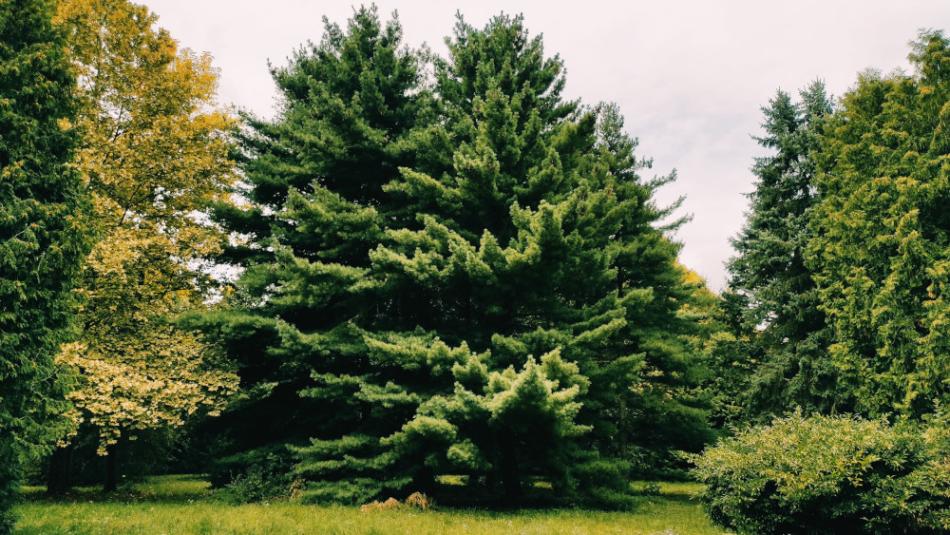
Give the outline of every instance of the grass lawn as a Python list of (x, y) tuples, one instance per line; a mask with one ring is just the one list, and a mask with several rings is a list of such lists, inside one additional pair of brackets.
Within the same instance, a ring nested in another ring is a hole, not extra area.
[(449, 533), (490, 534), (648, 534), (676, 535), (724, 533), (711, 524), (693, 497), (700, 487), (690, 483), (661, 483), (659, 496), (644, 496), (635, 511), (628, 513), (612, 513), (562, 509), (506, 512), (492, 512), (469, 509), (438, 509), (422, 512), (406, 510), (363, 512), (354, 507), (317, 506), (283, 502), (248, 505), (229, 505), (217, 499), (204, 481), (194, 476), (163, 476), (154, 478), (106, 498), (92, 489), (80, 489), (69, 499), (51, 501), (44, 498), (40, 488), (25, 488), (25, 501), (16, 508), (20, 516), (17, 533), (50, 535), (121, 534), (175, 535), (198, 534), (399, 534), (419, 535)]

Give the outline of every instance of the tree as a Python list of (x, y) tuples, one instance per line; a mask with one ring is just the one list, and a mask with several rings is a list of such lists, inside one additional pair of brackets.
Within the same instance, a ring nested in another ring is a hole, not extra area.
[(84, 212), (86, 201), (80, 176), (70, 165), (76, 138), (74, 116), (76, 105), (73, 93), (74, 77), (65, 56), (63, 35), (52, 26), (53, 4), (47, 1), (19, 0), (0, 3), (0, 192), (0, 302), (4, 303), (0, 318), (0, 533), (11, 533), (14, 521), (9, 508), (18, 493), (20, 462), (46, 449), (63, 429), (61, 414), (65, 409), (63, 383), (52, 360), (67, 331), (76, 304), (71, 289), (81, 259), (87, 249)]
[(706, 378), (702, 385), (710, 407), (709, 422), (717, 429), (728, 429), (747, 422), (750, 418), (749, 402), (751, 383), (757, 369), (763, 360), (763, 346), (757, 342), (757, 327), (746, 320), (749, 307), (749, 297), (727, 288), (717, 299), (708, 302), (707, 322), (711, 325), (707, 335), (701, 339), (706, 363)]
[(918, 40), (910, 57), (916, 71), (913, 75), (899, 73), (884, 77), (873, 72), (863, 74), (854, 88), (846, 94), (821, 139), (818, 184), (821, 198), (812, 221), (807, 265), (814, 271), (822, 309), (834, 331), (834, 342), (829, 348), (830, 358), (841, 379), (843, 395), (856, 412), (873, 417), (890, 414), (919, 418), (947, 402), (950, 382), (948, 277), (950, 273), (950, 181), (950, 104), (950, 41), (940, 32), (926, 32)]
[(707, 421), (708, 404), (700, 390), (705, 366), (701, 340), (716, 330), (705, 313), (709, 297), (705, 282), (675, 260), (681, 246), (666, 235), (688, 219), (684, 217), (671, 219), (683, 199), (665, 207), (656, 206), (653, 199), (654, 191), (676, 179), (675, 172), (645, 180), (639, 174), (652, 166), (652, 161), (634, 156), (638, 141), (624, 133), (622, 117), (614, 106), (602, 107), (599, 120), (598, 151), (606, 166), (608, 179), (591, 187), (603, 189), (615, 204), (608, 213), (618, 213), (617, 228), (600, 228), (608, 243), (603, 245), (608, 251), (616, 289), (618, 309), (607, 315), (611, 324), (619, 327), (621, 318), (626, 324), (611, 337), (606, 353), (592, 345), (587, 356), (578, 358), (579, 363), (589, 360), (594, 396), (586, 404), (605, 420), (593, 428), (600, 450), (633, 462), (635, 472), (642, 476), (655, 477), (681, 471), (684, 467), (677, 451), (698, 451), (714, 437)]
[[(114, 489), (118, 472), (115, 465), (120, 437), (134, 439), (141, 430), (181, 426), (187, 417), (204, 410), (213, 414), (236, 387), (236, 378), (226, 368), (216, 350), (170, 321), (177, 314), (203, 307), (212, 285), (200, 259), (217, 252), (222, 234), (198, 215), (210, 202), (223, 198), (234, 179), (227, 135), (233, 120), (213, 106), (217, 78), (209, 56), (180, 50), (166, 31), (155, 28), (156, 17), (144, 7), (124, 0), (65, 0), (60, 3), (56, 21), (68, 32), (68, 53), (79, 74), (80, 105), (76, 121), (84, 133), (76, 158), (93, 201), (96, 243), (83, 265), (79, 291), (84, 300), (79, 317), (83, 335), (62, 350), (58, 361), (76, 374), (76, 383), (68, 396), (78, 411), (75, 418), (99, 437), (99, 454), (107, 457), (106, 490)], [(61, 492), (69, 483), (54, 476), (69, 468), (53, 464), (49, 489)]]
[(787, 93), (780, 90), (763, 110), (765, 135), (756, 141), (772, 152), (756, 160), (753, 170), (757, 178), (751, 197), (747, 223), (733, 243), (737, 254), (729, 263), (729, 290), (745, 303), (737, 330), (745, 333), (751, 343), (743, 348), (756, 363), (744, 404), (750, 417), (780, 414), (795, 406), (811, 411), (831, 412), (835, 406), (836, 373), (825, 356), (830, 341), (811, 271), (805, 264), (805, 248), (813, 233), (807, 222), (817, 201), (814, 155), (822, 121), (831, 111), (831, 103), (821, 82), (816, 82), (800, 93), (801, 101), (795, 104)]
[[(327, 344), (345, 349), (350, 339), (357, 341), (360, 333), (347, 331), (346, 320), (336, 330), (328, 329), (369, 304), (344, 302), (331, 294), (352, 284), (368, 261), (368, 253), (382, 237), (379, 200), (383, 195), (381, 186), (397, 176), (399, 167), (411, 165), (417, 156), (412, 138), (415, 126), (427, 122), (426, 93), (420, 90), (421, 54), (404, 48), (401, 27), (396, 19), (382, 26), (375, 9), (358, 9), (346, 30), (326, 20), (323, 41), (298, 49), (286, 67), (271, 69), (284, 103), (279, 118), (272, 122), (245, 114), (246, 129), (241, 136), (241, 166), (245, 176), (236, 193), (247, 199), (246, 206), (219, 203), (214, 218), (240, 237), (220, 257), (245, 269), (231, 301), (233, 309), (191, 318), (212, 336), (238, 366), (244, 388), (235, 403), (206, 432), (235, 444), (212, 470), (216, 482), (274, 455), (290, 463), (286, 443), (302, 443), (315, 434), (325, 434), (361, 415), (358, 400), (345, 398), (359, 378), (337, 384), (337, 394), (324, 399), (298, 395), (313, 386), (307, 354), (292, 345), (289, 326), (296, 323), (303, 329), (329, 330)], [(299, 284), (296, 296), (272, 298), (272, 287), (283, 280), (282, 285)], [(292, 252), (330, 265), (326, 272), (310, 271), (309, 262), (296, 262)], [(389, 418), (397, 420), (404, 406), (391, 406)]]
[(673, 210), (655, 207), (651, 193), (673, 177), (644, 180), (637, 173), (650, 163), (634, 156), (636, 141), (626, 136), (616, 107), (586, 108), (561, 96), (565, 81), (561, 59), (545, 56), (541, 38), (529, 36), (520, 17), (496, 16), (481, 30), (459, 20), (446, 58), (433, 60), (434, 80), (425, 79), (426, 57), (403, 46), (397, 19), (382, 25), (374, 7), (358, 10), (345, 30), (328, 22), (322, 43), (300, 50), (287, 67), (273, 72), (284, 97), (282, 112), (273, 123), (250, 118), (244, 140), (247, 207), (220, 209), (219, 221), (248, 239), (229, 253), (247, 268), (237, 284), (233, 309), (193, 320), (241, 362), (242, 379), (249, 386), (245, 399), (228, 412), (258, 433), (243, 447), (290, 443), (297, 460), (295, 474), (309, 482), (305, 494), (312, 500), (354, 502), (418, 490), (433, 492), (439, 474), (464, 474), (473, 493), (519, 500), (536, 477), (551, 482), (560, 497), (577, 502), (617, 505), (627, 502), (627, 445), (651, 450), (696, 443), (672, 433), (672, 424), (703, 424), (702, 409), (688, 394), (696, 364), (688, 335), (696, 325), (682, 310), (692, 290), (674, 260), (679, 247), (667, 238), (661, 221)]

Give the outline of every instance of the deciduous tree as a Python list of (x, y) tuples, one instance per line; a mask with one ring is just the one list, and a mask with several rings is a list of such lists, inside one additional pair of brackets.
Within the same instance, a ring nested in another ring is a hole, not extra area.
[[(219, 250), (221, 235), (201, 214), (210, 202), (224, 198), (234, 178), (227, 136), (233, 120), (214, 105), (217, 78), (209, 56), (181, 50), (167, 32), (156, 27), (156, 17), (144, 7), (125, 0), (65, 0), (60, 3), (56, 20), (68, 34), (68, 55), (78, 71), (79, 112), (76, 121), (84, 134), (76, 158), (93, 201), (96, 244), (84, 263), (80, 281), (82, 336), (62, 350), (58, 361), (76, 374), (76, 384), (68, 396), (78, 410), (76, 419), (99, 434), (99, 453), (108, 457), (106, 489), (116, 486), (115, 448), (121, 438), (134, 438), (139, 430), (182, 425), (187, 417), (201, 411), (215, 412), (236, 385), (219, 354), (194, 333), (180, 329), (170, 321), (176, 314), (203, 307), (212, 283), (201, 260)], [(61, 490), (62, 482), (50, 481), (51, 490)]]

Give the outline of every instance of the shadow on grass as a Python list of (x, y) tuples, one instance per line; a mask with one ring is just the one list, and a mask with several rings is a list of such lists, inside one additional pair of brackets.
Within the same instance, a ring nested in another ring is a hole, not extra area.
[(189, 474), (187, 475), (175, 475), (153, 476), (142, 482), (131, 482), (124, 484), (114, 492), (104, 493), (99, 486), (76, 486), (64, 495), (52, 496), (47, 494), (44, 487), (28, 486), (22, 489), (21, 494), (24, 501), (36, 503), (148, 503), (187, 504), (201, 502), (215, 501), (216, 497), (210, 488), (209, 482), (198, 475)]
[[(78, 486), (63, 496), (49, 496), (43, 487), (29, 486), (22, 488), (23, 501), (34, 503), (57, 503), (61, 504), (80, 503), (172, 504), (183, 505), (198, 503), (228, 503), (226, 498), (212, 490), (208, 481), (200, 474), (151, 476), (142, 481), (126, 483), (114, 492), (104, 493), (99, 486)], [(440, 482), (434, 497), (438, 506), (444, 510), (465, 511), (482, 514), (517, 514), (528, 511), (572, 510), (548, 485), (537, 483), (529, 486), (521, 499), (514, 503), (506, 501), (495, 494), (484, 493), (459, 481), (447, 478)], [(662, 503), (696, 504), (703, 485), (693, 483), (681, 483), (659, 482), (658, 493), (644, 492), (648, 487), (657, 484), (641, 481), (631, 482), (631, 488), (635, 502), (634, 509), (640, 505)]]

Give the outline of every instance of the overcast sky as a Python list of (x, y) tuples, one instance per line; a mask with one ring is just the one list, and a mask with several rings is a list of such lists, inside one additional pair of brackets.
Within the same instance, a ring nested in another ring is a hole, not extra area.
[[(779, 88), (795, 92), (816, 78), (824, 79), (832, 95), (839, 96), (853, 84), (858, 72), (872, 67), (886, 72), (907, 67), (908, 44), (922, 27), (950, 30), (950, 0), (906, 0), (682, 1), (493, 1), (485, 0), (417, 1), (377, 1), (383, 15), (398, 10), (407, 42), (414, 46), (426, 42), (435, 52), (444, 53), (443, 39), (451, 30), (457, 10), (478, 27), (498, 12), (523, 13), (531, 33), (543, 33), (547, 53), (559, 53), (567, 65), (567, 95), (592, 103), (609, 100), (618, 103), (626, 118), (627, 131), (640, 138), (640, 155), (654, 157), (654, 171), (662, 175), (676, 168), (680, 179), (660, 192), (661, 201), (687, 195), (682, 211), (694, 217), (675, 237), (684, 244), (681, 261), (704, 276), (712, 287), (720, 290), (726, 279), (724, 263), (733, 253), (729, 240), (740, 230), (753, 178), (749, 170), (754, 156), (762, 153), (750, 136), (759, 133), (760, 109)], [(319, 41), (322, 31), (321, 16), (343, 23), (359, 2), (328, 0), (144, 0), (182, 46), (211, 53), (221, 73), (219, 100), (264, 115), (272, 115), (276, 94), (267, 69), (267, 61), (282, 65), (293, 49), (308, 40)]]

